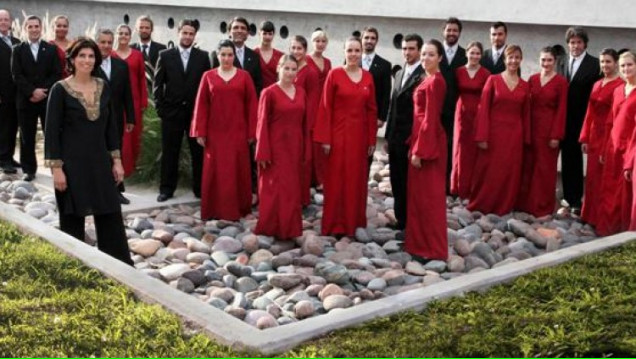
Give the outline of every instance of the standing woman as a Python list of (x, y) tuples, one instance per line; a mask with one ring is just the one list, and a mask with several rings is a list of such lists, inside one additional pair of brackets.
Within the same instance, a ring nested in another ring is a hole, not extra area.
[(408, 172), (408, 192), (405, 250), (417, 260), (423, 262), (434, 260), (446, 261), (448, 256), (448, 247), (446, 221), (446, 188), (447, 140), (441, 117), (446, 91), (446, 83), (439, 69), (444, 51), (443, 45), (438, 40), (429, 40), (422, 49), (421, 58), (426, 76), (413, 95), (414, 107), (414, 119), (411, 136), (408, 141), (410, 146), (409, 153), (411, 167)]
[(132, 265), (122, 217), (118, 191), (115, 185), (123, 180), (123, 171), (119, 150), (119, 137), (111, 108), (111, 96), (109, 86), (96, 75), (102, 61), (99, 49), (92, 40), (81, 38), (74, 42), (68, 50), (70, 77), (58, 82), (52, 87), (48, 101), (47, 120), (45, 131), (45, 162), (51, 168), (59, 214), (61, 230), (81, 240), (84, 239), (85, 217), (93, 214), (96, 228), (98, 249), (128, 264)]
[(70, 25), (68, 17), (64, 15), (58, 15), (54, 17), (51, 26), (54, 33), (54, 38), (49, 42), (57, 46), (57, 50), (58, 56), (62, 65), (62, 78), (66, 78), (70, 75), (66, 67), (66, 51), (71, 43), (72, 42), (68, 39), (69, 25)]
[(280, 58), (283, 56), (283, 53), (273, 47), (273, 41), (275, 34), (275, 25), (270, 21), (265, 21), (261, 24), (259, 33), (261, 41), (260, 46), (254, 48), (254, 52), (259, 55), (261, 72), (263, 84), (263, 89), (268, 87), (277, 82), (278, 78), (277, 74), (277, 70)]
[(611, 129), (611, 123), (607, 124), (607, 119), (612, 107), (612, 101), (614, 92), (617, 87), (624, 83), (618, 75), (618, 53), (613, 49), (603, 49), (599, 56), (601, 71), (604, 77), (595, 83), (591, 93), (585, 118), (579, 140), (581, 144), (583, 153), (587, 154), (587, 167), (585, 179), (585, 192), (581, 215), (582, 220), (593, 225), (597, 225), (599, 216), (599, 205), (601, 201), (602, 174), (603, 170), (602, 157)]
[(529, 79), (531, 98), (531, 122), (530, 129), (531, 141), (530, 146), (524, 149), (523, 171), (521, 188), (517, 203), (517, 209), (531, 214), (537, 217), (548, 215), (554, 212), (556, 204), (557, 169), (559, 152), (559, 142), (564, 138), (567, 101), (568, 82), (566, 78), (556, 72), (556, 65), (557, 53), (550, 47), (545, 47), (540, 52), (540, 60), (541, 72), (533, 75)]
[(615, 89), (612, 102), (612, 110), (608, 119), (611, 123), (610, 137), (603, 155), (604, 162), (601, 183), (600, 208), (598, 222), (596, 229), (599, 235), (605, 236), (628, 230), (630, 225), (632, 198), (632, 185), (625, 180), (624, 169), (630, 173), (633, 168), (633, 160), (634, 156), (632, 135), (635, 128), (636, 108), (636, 91), (633, 91), (636, 86), (636, 55), (629, 50), (619, 56), (619, 67), (624, 83)]
[(259, 218), (254, 233), (262, 235), (273, 236), (282, 239), (291, 239), (302, 235), (301, 176), (302, 162), (306, 148), (303, 143), (307, 141), (305, 127), (307, 110), (304, 90), (301, 86), (294, 84), (298, 70), (298, 62), (294, 56), (285, 55), (279, 60), (278, 71), (279, 81), (262, 92), (258, 109), (256, 160), (259, 165), (258, 182), (259, 208)]
[(222, 40), (218, 45), (216, 53), (220, 66), (204, 74), (199, 87), (191, 127), (190, 137), (196, 137), (199, 144), (204, 147), (204, 152), (201, 199), (201, 219), (216, 219), (237, 220), (251, 212), (252, 193), (250, 155), (250, 145), (254, 142), (257, 117), (257, 94), (249, 73), (234, 66), (235, 48), (231, 40)]
[(477, 152), (477, 147), (474, 140), (475, 134), (475, 119), (483, 88), (491, 72), (480, 65), (483, 49), (481, 42), (471, 42), (466, 49), (468, 64), (456, 70), (456, 76), (458, 92), (458, 100), (455, 113), (453, 156), (453, 166), (451, 174), (451, 193), (465, 199), (469, 199), (471, 181)]
[(122, 24), (117, 27), (117, 47), (113, 55), (114, 56), (124, 60), (128, 64), (135, 115), (135, 124), (133, 130), (129, 132), (125, 131), (122, 146), (122, 159), (126, 177), (130, 175), (134, 172), (136, 166), (136, 162), (140, 154), (141, 148), (141, 136), (143, 129), (143, 112), (148, 105), (148, 94), (144, 60), (142, 52), (130, 47), (131, 33), (131, 29), (128, 25)]
[(519, 77), (518, 72), (522, 59), (522, 49), (516, 45), (508, 45), (504, 53), (506, 70), (500, 74), (489, 76), (483, 91), (476, 119), (475, 140), (479, 148), (472, 178), (468, 209), (482, 212), (503, 215), (513, 211), (520, 186), (524, 143), (530, 144), (529, 122), (530, 112), (530, 89), (528, 83)]
[[(307, 59), (307, 41), (303, 36), (297, 35), (292, 38), (289, 53), (297, 60), (298, 70), (294, 83), (305, 91), (308, 117), (305, 123), (305, 136), (309, 139), (313, 138), (315, 119), (320, 100), (321, 92), (318, 73), (312, 67), (308, 66)], [(301, 198), (303, 206), (310, 205), (310, 191), (312, 180), (312, 173), (315, 175), (311, 154), (314, 145), (313, 141), (305, 141), (304, 145), (306, 148), (304, 153), (310, 154), (304, 158), (301, 180), (302, 191)]]
[(368, 170), (368, 157), (375, 149), (377, 126), (377, 112), (373, 79), (370, 73), (362, 69), (359, 64), (361, 59), (362, 45), (359, 38), (351, 37), (345, 43), (345, 65), (331, 70), (327, 77), (320, 104), (319, 112), (314, 131), (314, 140), (322, 145), (324, 153), (328, 156), (327, 169), (324, 185), (324, 211), (322, 221), (322, 235), (353, 235), (357, 227), (366, 227), (366, 214)]

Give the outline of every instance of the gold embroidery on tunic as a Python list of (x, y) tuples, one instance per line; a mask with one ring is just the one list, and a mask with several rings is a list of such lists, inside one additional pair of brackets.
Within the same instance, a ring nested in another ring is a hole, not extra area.
[(95, 121), (99, 118), (100, 114), (100, 100), (104, 85), (103, 80), (95, 78), (96, 84), (96, 90), (94, 94), (93, 104), (89, 105), (81, 92), (75, 90), (69, 85), (67, 81), (61, 81), (62, 85), (69, 94), (80, 102), (80, 103), (85, 109), (88, 120)]
[(62, 160), (58, 159), (46, 159), (44, 163), (45, 167), (52, 168), (62, 168), (64, 163)]

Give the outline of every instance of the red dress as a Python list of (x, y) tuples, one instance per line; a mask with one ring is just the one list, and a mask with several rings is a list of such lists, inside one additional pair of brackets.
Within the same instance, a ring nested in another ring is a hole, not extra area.
[(319, 114), (314, 131), (314, 140), (319, 143), (331, 145), (331, 151), (328, 157), (327, 169), (324, 185), (324, 209), (322, 221), (322, 235), (335, 234), (353, 235), (357, 227), (366, 227), (366, 216), (368, 169), (368, 148), (376, 144), (377, 112), (373, 79), (370, 73), (363, 70), (361, 80), (356, 83), (349, 78), (344, 68), (340, 67), (332, 70), (327, 77), (320, 104)]
[(259, 47), (257, 47), (253, 50), (259, 55), (261, 72), (262, 76), (263, 88), (264, 89), (270, 86), (278, 81), (277, 68), (279, 60), (283, 56), (283, 52), (273, 48), (273, 52), (269, 62), (266, 62), (262, 55)]
[(62, 80), (70, 75), (68, 71), (67, 65), (66, 54), (65, 49), (62, 48), (56, 44), (54, 40), (50, 40), (49, 43), (56, 46), (56, 49), (57, 53), (62, 69)]
[[(321, 91), (318, 74), (314, 69), (308, 66), (304, 66), (298, 71), (295, 83), (298, 87), (302, 88), (306, 94), (308, 118), (305, 124), (305, 133), (307, 138), (313, 138), (313, 130), (315, 123), (315, 118), (320, 100)], [(311, 155), (305, 158), (304, 157), (301, 180), (302, 191), (301, 194), (301, 200), (304, 207), (310, 204), (310, 191), (312, 179), (312, 172), (313, 168)], [(304, 153), (311, 153), (313, 146), (313, 141), (306, 141), (303, 145), (307, 147)]]
[(551, 148), (548, 143), (552, 140), (562, 140), (564, 136), (567, 104), (568, 83), (565, 77), (557, 74), (542, 86), (540, 74), (534, 74), (528, 80), (531, 95), (530, 110), (531, 114), (530, 118), (531, 122), (530, 128), (531, 142), (524, 150), (522, 181), (517, 203), (517, 209), (531, 214), (537, 217), (548, 215), (554, 212), (556, 204), (556, 193), (559, 147)]
[(456, 70), (456, 77), (458, 92), (458, 98), (455, 115), (453, 154), (453, 165), (451, 175), (451, 193), (457, 195), (463, 199), (469, 198), (471, 180), (478, 149), (474, 141), (475, 129), (475, 119), (482, 91), (490, 73), (486, 68), (480, 67), (472, 79), (464, 66)]
[(609, 140), (604, 153), (605, 163), (603, 167), (600, 209), (598, 215), (597, 233), (604, 236), (614, 234), (628, 229), (630, 224), (632, 197), (632, 186), (625, 180), (623, 172), (625, 167), (631, 167), (630, 161), (624, 162), (625, 158), (630, 159), (627, 151), (635, 128), (634, 124), (636, 113), (636, 91), (632, 91), (627, 97), (625, 93), (625, 83), (615, 88), (612, 104), (612, 110), (608, 118), (612, 123)]
[(301, 172), (305, 138), (306, 100), (304, 90), (297, 85), (295, 95), (292, 100), (278, 85), (274, 84), (264, 90), (261, 94), (258, 110), (258, 122), (256, 132), (257, 143), (256, 148), (256, 161), (271, 161), (270, 165), (265, 169), (259, 168), (258, 176), (259, 218), (254, 233), (286, 239), (302, 236), (301, 176)]
[[(324, 181), (328, 158), (324, 153), (320, 143), (313, 143), (312, 163), (313, 163), (313, 179), (316, 184), (320, 185), (324, 183)], [(307, 56), (306, 59), (308, 66), (312, 68), (318, 73), (319, 83), (319, 97), (323, 90), (326, 78), (332, 67), (331, 60), (323, 56), (323, 69), (321, 70), (311, 56)]]
[(513, 210), (520, 187), (523, 155), (523, 144), (530, 142), (529, 124), (530, 112), (530, 89), (528, 83), (521, 79), (513, 90), (509, 89), (501, 74), (489, 76), (483, 91), (476, 120), (475, 142), (487, 142), (489, 149), (478, 151), (472, 179), (470, 198), (468, 209), (500, 215), (507, 214)]
[[(124, 60), (128, 64), (135, 115), (135, 124), (134, 129), (130, 132), (124, 132), (122, 144), (122, 164), (124, 168), (125, 175), (128, 176), (134, 172), (137, 160), (141, 150), (141, 137), (143, 130), (143, 111), (148, 105), (148, 94), (144, 60), (141, 51), (132, 48), (129, 56)], [(122, 59), (117, 53), (113, 51), (112, 56)]]
[(203, 74), (198, 91), (190, 132), (190, 137), (206, 137), (203, 165), (201, 201), (201, 219), (215, 219), (237, 220), (251, 212), (252, 193), (251, 188), (251, 173), (249, 140), (254, 139), (257, 116), (257, 97), (254, 85), (248, 72), (238, 69), (235, 75), (227, 82), (218, 75), (217, 68)]
[(413, 95), (414, 107), (414, 118), (411, 136), (408, 141), (410, 145), (409, 156), (416, 155), (422, 159), (422, 167), (418, 169), (410, 165), (408, 172), (408, 188), (407, 219), (405, 248), (407, 252), (424, 258), (446, 261), (448, 256), (447, 224), (446, 217), (446, 184), (447, 144), (446, 135), (441, 120), (441, 114), (446, 93), (446, 83), (440, 71), (435, 74), (427, 77), (418, 86)]
[(602, 79), (596, 82), (594, 86), (589, 99), (587, 111), (579, 140), (580, 143), (584, 143), (588, 145), (587, 154), (587, 167), (585, 179), (585, 190), (584, 199), (581, 212), (581, 218), (586, 222), (596, 226), (598, 219), (599, 207), (601, 199), (602, 176), (603, 166), (600, 162), (600, 158), (608, 140), (610, 130), (607, 126), (607, 119), (610, 113), (612, 106), (613, 93), (617, 87), (624, 83), (620, 77), (604, 84)]

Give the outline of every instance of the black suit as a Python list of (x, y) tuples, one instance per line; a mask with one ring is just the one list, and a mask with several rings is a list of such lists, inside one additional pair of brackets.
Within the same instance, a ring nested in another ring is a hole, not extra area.
[[(16, 144), (18, 124), (15, 99), (16, 95), (16, 87), (12, 77), (11, 68), (12, 47), (0, 39), (0, 166), (7, 165), (12, 162)], [(12, 44), (15, 45), (20, 42), (17, 38), (11, 37)]]
[[(388, 111), (391, 93), (391, 82), (392, 78), (391, 63), (378, 55), (375, 54), (368, 70), (372, 76), (375, 89), (377, 112), (378, 119), (385, 121)], [(369, 171), (373, 160), (373, 153), (369, 157), (368, 165)]]
[(131, 47), (140, 51), (141, 51), (144, 57), (145, 67), (147, 82), (147, 89), (153, 89), (153, 82), (155, 74), (156, 66), (160, 52), (167, 49), (166, 45), (153, 41), (150, 41), (148, 49), (148, 55), (144, 52), (141, 43), (135, 43), (131, 44)]
[(492, 55), (492, 49), (486, 49), (484, 52), (480, 62), (480, 64), (490, 71), (491, 74), (494, 75), (501, 73), (505, 70), (504, 55), (505, 49), (503, 50), (496, 63), (493, 62)]
[[(234, 63), (235, 67), (243, 69), (249, 73), (253, 81), (257, 94), (259, 97), (263, 87), (262, 77), (260, 63), (260, 56), (255, 52), (251, 49), (244, 45), (244, 57), (243, 66), (241, 66), (238, 56), (235, 56)], [(216, 51), (213, 51), (210, 56), (211, 58), (212, 67), (216, 68), (220, 66), (220, 64), (218, 60)]]
[[(570, 206), (577, 208), (581, 208), (581, 199), (583, 195), (583, 158), (581, 148), (578, 140), (586, 112), (589, 98), (594, 84), (601, 77), (598, 58), (586, 54), (581, 63), (573, 78), (570, 78), (569, 69), (566, 69), (569, 81), (566, 126), (565, 139), (561, 142), (562, 158), (562, 178), (564, 197)], [(565, 65), (569, 67), (569, 57)]]
[(397, 229), (404, 229), (406, 225), (407, 191), (407, 176), (409, 164), (408, 152), (409, 147), (406, 141), (411, 134), (413, 122), (413, 113), (414, 109), (413, 100), (413, 93), (424, 76), (424, 72), (422, 66), (417, 66), (403, 87), (402, 84), (405, 69), (398, 71), (395, 79), (389, 108), (387, 118), (387, 126), (385, 134), (388, 143), (390, 172), (390, 177), (394, 199), (395, 214), (398, 222)]
[(58, 55), (56, 46), (40, 40), (37, 59), (34, 59), (29, 42), (23, 42), (14, 46), (12, 57), (12, 75), (17, 87), (16, 101), (20, 134), (20, 160), (24, 173), (35, 174), (37, 169), (37, 162), (35, 153), (37, 122), (39, 117), (43, 130), (45, 126), (47, 98), (34, 104), (29, 100), (36, 88), (50, 89), (54, 83), (60, 80), (62, 76), (62, 69)]
[(442, 112), (442, 123), (447, 135), (447, 149), (449, 156), (447, 156), (446, 191), (448, 195), (450, 192), (450, 177), (452, 166), (453, 150), (454, 120), (455, 111), (458, 94), (457, 84), (455, 70), (460, 67), (465, 65), (467, 61), (466, 53), (464, 48), (458, 46), (450, 65), (447, 58), (446, 52), (443, 53), (442, 60), (440, 64), (440, 70), (445, 80), (447, 89)]
[(195, 195), (200, 197), (203, 159), (203, 149), (194, 138), (189, 137), (191, 121), (198, 89), (203, 74), (211, 68), (208, 53), (192, 47), (186, 70), (184, 70), (179, 47), (163, 51), (160, 53), (156, 71), (154, 93), (156, 108), (161, 119), (162, 137), (162, 148), (160, 193), (171, 196), (176, 189), (178, 178), (178, 167), (179, 157), (183, 135), (187, 137), (191, 155), (192, 175), (192, 188)]

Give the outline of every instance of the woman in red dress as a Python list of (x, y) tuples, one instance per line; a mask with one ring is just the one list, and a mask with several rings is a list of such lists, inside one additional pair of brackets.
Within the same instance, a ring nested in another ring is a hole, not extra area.
[(127, 62), (128, 65), (135, 112), (135, 125), (131, 132), (125, 131), (122, 143), (122, 160), (126, 177), (130, 175), (134, 172), (137, 160), (141, 150), (141, 136), (143, 129), (143, 112), (148, 105), (148, 95), (143, 54), (138, 50), (134, 49), (129, 46), (131, 37), (131, 29), (128, 25), (122, 24), (117, 27), (117, 47), (113, 55)]
[[(308, 116), (304, 130), (307, 138), (313, 138), (315, 119), (320, 100), (321, 90), (319, 83), (319, 75), (312, 67), (308, 66), (307, 59), (307, 40), (302, 36), (297, 35), (291, 39), (289, 53), (298, 61), (298, 72), (295, 80), (295, 84), (302, 88), (306, 95), (306, 101)], [(301, 200), (304, 207), (310, 204), (310, 191), (312, 180), (312, 172), (314, 172), (314, 168), (311, 155), (304, 158), (301, 180), (302, 185)], [(305, 153), (311, 153), (313, 150), (314, 141), (307, 141), (303, 144), (306, 148)]]
[[(327, 75), (332, 68), (331, 60), (323, 56), (328, 44), (328, 37), (326, 32), (322, 30), (317, 30), (312, 33), (311, 39), (313, 50), (306, 60), (309, 67), (313, 69), (318, 73), (319, 85), (319, 90), (322, 94)], [(325, 174), (327, 163), (327, 157), (324, 153), (320, 144), (316, 143), (313, 143), (312, 164), (313, 162), (313, 176), (312, 180), (316, 183), (318, 189), (321, 189), (324, 181)]]
[(302, 87), (294, 84), (298, 70), (298, 62), (294, 56), (286, 55), (280, 59), (278, 67), (279, 81), (262, 91), (258, 108), (256, 159), (259, 165), (258, 182), (259, 208), (259, 218), (254, 233), (262, 235), (273, 236), (282, 239), (290, 239), (302, 235), (301, 176), (301, 168), (305, 150), (305, 123), (307, 111), (305, 93)]
[(475, 119), (482, 91), (487, 80), (490, 75), (489, 71), (480, 65), (483, 49), (481, 42), (471, 42), (466, 49), (468, 60), (467, 65), (456, 69), (456, 78), (458, 89), (458, 98), (455, 115), (453, 154), (453, 166), (451, 174), (451, 193), (465, 199), (469, 198), (471, 180), (477, 152), (477, 147), (474, 141), (475, 133)]
[(279, 61), (283, 54), (282, 52), (272, 47), (272, 45), (275, 34), (275, 25), (270, 21), (264, 21), (260, 27), (260, 37), (261, 41), (260, 45), (253, 50), (259, 55), (263, 85), (263, 89), (268, 87), (277, 82), (278, 78), (277, 73), (277, 68)]
[(408, 141), (410, 146), (409, 153), (411, 165), (408, 171), (408, 188), (407, 219), (405, 249), (416, 260), (423, 262), (434, 259), (446, 261), (448, 256), (448, 248), (446, 220), (446, 185), (447, 143), (445, 131), (442, 125), (441, 114), (446, 92), (446, 83), (439, 69), (439, 65), (444, 51), (443, 45), (438, 40), (429, 40), (422, 49), (421, 57), (426, 76), (413, 93), (414, 113), (412, 132)]
[(585, 179), (585, 192), (581, 215), (582, 220), (595, 226), (598, 222), (599, 206), (601, 201), (602, 173), (603, 169), (602, 158), (602, 153), (609, 137), (609, 129), (607, 129), (607, 119), (612, 107), (613, 94), (616, 88), (625, 82), (618, 75), (618, 53), (613, 49), (604, 49), (600, 54), (600, 67), (604, 77), (595, 83), (589, 99), (587, 111), (579, 140), (582, 147), (582, 152), (587, 154), (587, 167)]
[(556, 204), (556, 196), (557, 170), (559, 151), (559, 142), (564, 138), (567, 103), (568, 82), (566, 78), (556, 73), (555, 69), (556, 61), (556, 52), (551, 46), (541, 49), (540, 56), (541, 73), (533, 74), (529, 79), (531, 98), (531, 124), (530, 128), (531, 140), (530, 146), (524, 149), (523, 169), (521, 187), (517, 203), (517, 209), (531, 214), (537, 217), (548, 215), (554, 212)]
[(251, 184), (250, 144), (254, 142), (257, 117), (257, 94), (249, 73), (234, 66), (235, 50), (234, 44), (229, 40), (222, 40), (217, 47), (217, 58), (221, 66), (204, 73), (198, 91), (191, 127), (190, 137), (196, 137), (199, 144), (204, 147), (204, 156), (201, 199), (201, 218), (206, 220), (210, 218), (232, 220), (237, 220), (251, 212), (252, 191)]
[(68, 17), (64, 15), (58, 15), (53, 18), (52, 25), (53, 30), (55, 38), (49, 42), (57, 46), (57, 53), (59, 58), (62, 65), (62, 78), (67, 78), (70, 74), (68, 71), (66, 64), (66, 51), (71, 43), (71, 40), (68, 39), (69, 26), (70, 24)]
[(363, 46), (359, 38), (351, 37), (345, 43), (345, 65), (331, 70), (327, 77), (320, 104), (319, 113), (314, 132), (314, 140), (322, 145), (324, 152), (328, 157), (327, 169), (324, 185), (324, 208), (321, 228), (323, 235), (353, 235), (358, 227), (366, 228), (366, 216), (368, 169), (368, 157), (375, 149), (377, 125), (377, 112), (373, 79), (370, 73), (363, 70), (359, 65)]
[(604, 161), (601, 188), (599, 217), (596, 229), (598, 234), (604, 236), (627, 230), (630, 226), (632, 199), (632, 184), (628, 183), (624, 175), (624, 169), (630, 173), (633, 168), (633, 133), (635, 128), (634, 124), (636, 116), (636, 91), (632, 91), (636, 85), (636, 55), (628, 50), (619, 57), (619, 68), (625, 82), (615, 89), (612, 102), (612, 109), (608, 119), (611, 123), (610, 137), (606, 146), (603, 156)]
[(530, 144), (529, 122), (530, 112), (530, 89), (528, 83), (519, 77), (518, 70), (522, 60), (522, 49), (516, 45), (509, 45), (504, 52), (506, 69), (502, 74), (489, 76), (483, 91), (476, 120), (475, 140), (479, 149), (472, 178), (468, 209), (482, 212), (503, 215), (512, 211), (515, 205), (520, 186), (524, 143)]

